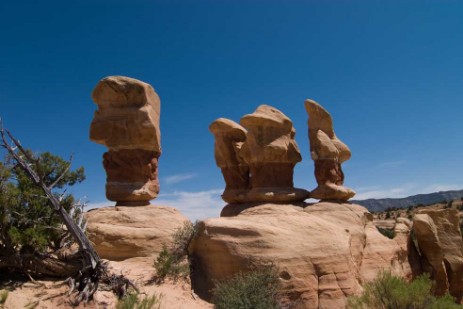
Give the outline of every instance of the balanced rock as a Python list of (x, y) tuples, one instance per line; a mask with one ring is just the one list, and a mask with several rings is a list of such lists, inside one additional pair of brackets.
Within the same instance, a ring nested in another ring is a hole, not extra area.
[(344, 175), (340, 165), (351, 157), (350, 149), (341, 141), (336, 137), (331, 116), (321, 105), (312, 100), (306, 100), (304, 105), (309, 116), (308, 125), (308, 131), (310, 146), (311, 156), (315, 164), (315, 176), (318, 187), (309, 193), (312, 198), (323, 200), (331, 200), (346, 201), (355, 195), (354, 191), (343, 186), (344, 180)]
[(235, 203), (244, 202), (249, 188), (249, 168), (239, 154), (243, 143), (246, 139), (246, 131), (242, 126), (231, 120), (223, 118), (219, 118), (212, 123), (209, 127), (215, 138), (215, 158), (217, 166), (220, 167), (226, 184), (225, 190), (221, 196), (227, 203)]
[(163, 244), (167, 245), (172, 243), (172, 236), (176, 230), (182, 227), (189, 220), (175, 209), (170, 207), (148, 205), (140, 207), (122, 207), (118, 206), (95, 209), (86, 213), (86, 218), (88, 222), (87, 231), (88, 237), (94, 245), (97, 252), (101, 258), (117, 261), (135, 257), (139, 257), (156, 256), (161, 252)]
[(413, 228), (421, 257), (422, 270), (431, 274), (431, 278), (436, 282), (435, 293), (440, 296), (448, 292), (461, 303), (463, 296), (463, 243), (460, 228), (459, 212), (455, 209), (422, 209), (414, 216), (413, 223)]
[(107, 174), (106, 195), (109, 200), (116, 201), (118, 205), (148, 205), (150, 200), (155, 198), (159, 192), (159, 184), (157, 172), (158, 160), (161, 153), (159, 121), (160, 117), (160, 99), (152, 87), (148, 84), (132, 78), (120, 76), (111, 76), (101, 80), (94, 89), (92, 97), (98, 107), (90, 128), (90, 139), (95, 142), (106, 146), (110, 150), (103, 155), (103, 164)]
[[(379, 233), (373, 223), (373, 216), (363, 207), (356, 205), (323, 202), (303, 208), (289, 204), (264, 204), (243, 210), (236, 216), (225, 218), (213, 218), (200, 222), (198, 235), (190, 246), (194, 270), (192, 278), (196, 293), (207, 299), (215, 280), (225, 280), (240, 272), (264, 265), (273, 264), (278, 269), (284, 297), (286, 304), (294, 303), (292, 308), (345, 308), (347, 297), (362, 292), (361, 284), (374, 279), (380, 270), (385, 269), (402, 277), (411, 278), (411, 268), (408, 261), (406, 246), (386, 237)], [(406, 225), (402, 225), (403, 232), (407, 233)]]
[(290, 119), (276, 108), (266, 105), (260, 105), (254, 113), (246, 115), (241, 118), (240, 123), (248, 132), (245, 142), (242, 144), (239, 155), (249, 167), (250, 175), (249, 191), (246, 198), (247, 202), (300, 202), (308, 198), (308, 191), (294, 188), (293, 183), (293, 171), (296, 164), (301, 161), (300, 151), (294, 138), (296, 132)]

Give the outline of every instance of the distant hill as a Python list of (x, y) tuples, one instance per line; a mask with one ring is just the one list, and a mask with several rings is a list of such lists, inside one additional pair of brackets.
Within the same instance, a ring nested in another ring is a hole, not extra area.
[(385, 210), (388, 208), (406, 208), (410, 206), (426, 205), (435, 204), (440, 202), (454, 200), (459, 199), (463, 197), (463, 190), (457, 190), (453, 191), (442, 191), (433, 193), (425, 194), (420, 194), (403, 198), (393, 198), (375, 199), (357, 200), (353, 200), (350, 202), (361, 205), (365, 207), (372, 212), (380, 212)]

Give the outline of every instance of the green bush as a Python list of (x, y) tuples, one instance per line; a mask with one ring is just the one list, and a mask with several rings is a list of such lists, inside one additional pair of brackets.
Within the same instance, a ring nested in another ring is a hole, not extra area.
[(226, 281), (215, 281), (215, 287), (212, 292), (213, 294), (212, 302), (216, 309), (279, 309), (278, 299), (279, 281), (277, 271), (272, 265), (261, 269), (255, 270), (248, 273), (239, 273), (231, 279)]
[(395, 236), (395, 231), (391, 229), (389, 229), (377, 227), (377, 230), (383, 235), (391, 239), (393, 239)]
[(189, 245), (193, 239), (197, 235), (198, 229), (198, 220), (194, 223), (190, 222), (191, 221), (186, 221), (182, 228), (177, 229), (172, 236), (173, 242), (171, 248), (172, 253), (178, 256), (188, 256), (188, 249)]
[(172, 236), (172, 243), (170, 247), (164, 245), (162, 250), (154, 262), (154, 266), (156, 270), (157, 282), (163, 282), (167, 277), (177, 281), (180, 278), (186, 278), (190, 273), (190, 266), (188, 256), (188, 247), (192, 240), (197, 235), (198, 226), (197, 222), (193, 223), (187, 221), (182, 227), (176, 230)]
[(3, 305), (6, 301), (8, 297), (8, 291), (4, 290), (1, 290), (0, 293), (0, 305)]
[(138, 293), (130, 293), (126, 295), (121, 299), (120, 299), (116, 305), (116, 309), (160, 309), (161, 297), (154, 295), (150, 297), (146, 297), (140, 300)]
[(175, 281), (181, 278), (186, 278), (190, 274), (189, 269), (189, 264), (187, 260), (183, 256), (181, 257), (177, 256), (170, 251), (165, 245), (159, 255), (154, 262), (154, 267), (156, 270), (157, 282), (163, 282), (166, 278), (170, 278)]
[[(8, 256), (25, 253), (47, 254), (51, 250), (60, 248), (62, 238), (65, 233), (61, 227), (62, 223), (58, 214), (48, 205), (49, 201), (45, 198), (41, 188), (35, 185), (11, 157), (7, 156), (0, 164), (0, 256)], [(27, 162), (37, 169), (37, 173), (43, 178), (46, 185), (50, 185), (56, 182), (53, 193), (60, 197), (62, 207), (68, 210), (75, 203), (73, 196), (69, 194), (61, 193), (65, 188), (81, 182), (85, 179), (83, 167), (73, 171), (67, 170), (69, 163), (61, 158), (47, 152), (39, 154), (34, 154), (30, 151), (26, 151), (33, 160)], [(40, 170), (35, 167), (35, 161), (40, 162)], [(61, 173), (65, 173), (63, 178), (58, 178)]]
[(394, 276), (389, 272), (384, 271), (379, 273), (378, 277), (373, 281), (365, 285), (363, 294), (359, 296), (353, 296), (348, 299), (348, 308), (353, 309), (371, 309), (373, 308), (384, 309), (443, 309), (462, 308), (456, 304), (451, 296), (447, 295), (443, 297), (437, 298), (432, 295), (433, 283), (429, 278), (428, 274), (421, 275), (408, 284), (404, 279)]

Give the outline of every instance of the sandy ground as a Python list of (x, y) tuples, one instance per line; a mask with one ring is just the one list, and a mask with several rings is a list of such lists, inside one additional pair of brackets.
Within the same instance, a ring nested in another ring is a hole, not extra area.
[[(141, 293), (141, 297), (155, 295), (161, 297), (161, 309), (200, 309), (213, 308), (213, 305), (202, 300), (192, 292), (190, 283), (184, 280), (176, 282), (168, 281), (159, 285), (150, 282), (155, 273), (153, 266), (153, 258), (134, 258), (119, 262), (110, 262), (110, 266), (116, 274), (123, 274), (135, 282)], [(5, 309), (32, 308), (42, 309), (43, 308), (76, 308), (71, 306), (67, 295), (68, 287), (61, 281), (36, 281), (36, 283), (28, 282), (10, 292), (4, 306)], [(81, 304), (78, 308), (115, 308), (117, 301), (116, 297), (110, 292), (98, 291), (95, 295), (94, 300), (85, 305)]]

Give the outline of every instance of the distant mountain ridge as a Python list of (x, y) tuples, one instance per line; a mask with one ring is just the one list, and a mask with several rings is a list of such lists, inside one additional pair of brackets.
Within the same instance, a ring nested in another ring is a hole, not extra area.
[(403, 198), (393, 198), (375, 199), (357, 200), (353, 200), (350, 202), (361, 205), (365, 207), (372, 212), (379, 212), (384, 211), (388, 208), (406, 208), (410, 206), (425, 205), (435, 204), (444, 201), (448, 201), (458, 199), (463, 197), (463, 190), (455, 190), (451, 191), (441, 191), (433, 193), (425, 194), (420, 194), (407, 197)]

